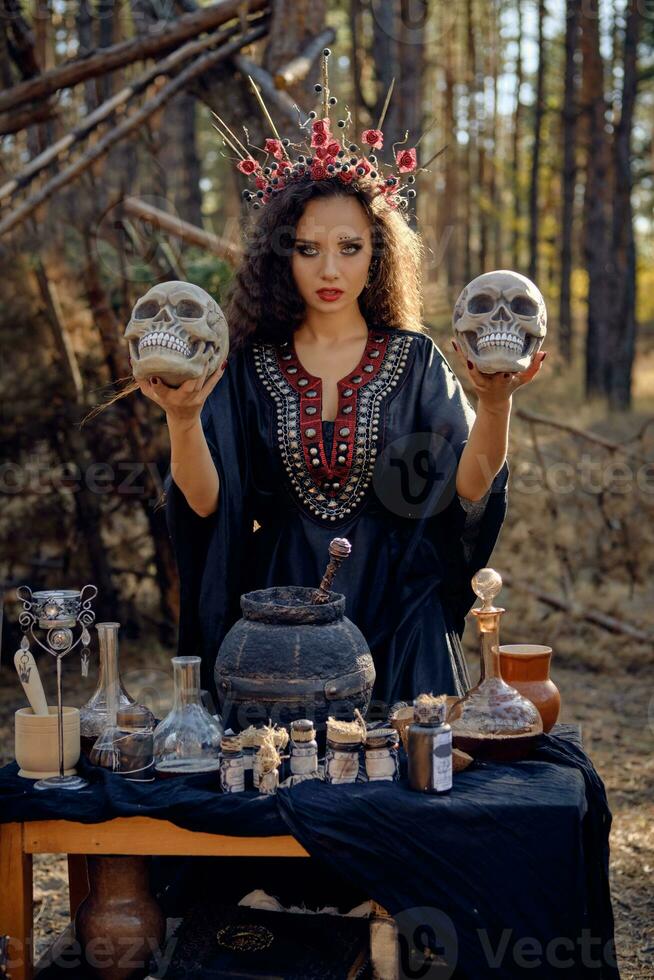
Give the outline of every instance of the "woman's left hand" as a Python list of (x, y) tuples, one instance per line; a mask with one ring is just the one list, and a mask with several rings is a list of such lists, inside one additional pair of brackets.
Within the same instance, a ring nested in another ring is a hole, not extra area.
[(462, 364), (466, 369), (471, 383), (474, 388), (480, 402), (490, 408), (503, 406), (510, 401), (513, 394), (518, 388), (530, 383), (537, 375), (548, 352), (540, 352), (536, 354), (530, 366), (526, 371), (513, 373), (500, 372), (492, 374), (484, 374), (475, 367), (472, 361), (467, 360), (465, 356), (457, 344), (453, 341), (451, 342)]

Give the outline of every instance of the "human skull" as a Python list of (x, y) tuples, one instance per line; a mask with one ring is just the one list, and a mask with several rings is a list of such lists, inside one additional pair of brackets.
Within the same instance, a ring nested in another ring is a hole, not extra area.
[(208, 365), (207, 377), (211, 375), (227, 356), (229, 349), (228, 326), (221, 308), (205, 290), (191, 283), (179, 281), (167, 281), (154, 286), (135, 304), (125, 334), (129, 347), (133, 376), (138, 380), (157, 376), (167, 384), (175, 387), (187, 380), (199, 378)]
[(497, 270), (480, 275), (464, 287), (455, 305), (452, 322), (455, 338), (467, 359), (471, 360), (479, 371), (486, 374), (526, 371), (542, 344), (546, 334), (547, 312), (542, 294), (530, 279), (512, 270)]

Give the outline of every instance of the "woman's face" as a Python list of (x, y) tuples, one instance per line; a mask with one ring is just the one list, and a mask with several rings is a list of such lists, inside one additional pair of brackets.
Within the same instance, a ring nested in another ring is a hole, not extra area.
[(364, 288), (372, 255), (372, 238), (369, 220), (359, 201), (350, 197), (329, 197), (310, 200), (297, 224), (291, 266), (296, 286), (307, 307), (322, 313), (341, 311), (354, 304)]

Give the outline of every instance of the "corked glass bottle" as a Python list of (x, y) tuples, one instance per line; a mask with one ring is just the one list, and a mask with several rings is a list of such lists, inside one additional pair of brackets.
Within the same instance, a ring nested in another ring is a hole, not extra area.
[(542, 720), (536, 708), (531, 702), (503, 680), (500, 667), (500, 620), (505, 610), (501, 607), (495, 607), (493, 603), (502, 586), (501, 576), (493, 568), (479, 570), (472, 580), (473, 589), (483, 604), (471, 611), (477, 620), (480, 637), (480, 682), (451, 707), (453, 744), (474, 758), (507, 761), (523, 759), (530, 753), (543, 729)]

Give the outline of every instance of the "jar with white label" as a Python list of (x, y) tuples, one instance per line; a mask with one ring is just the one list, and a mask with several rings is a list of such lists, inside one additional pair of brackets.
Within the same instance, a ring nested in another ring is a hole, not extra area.
[(397, 781), (399, 777), (399, 759), (398, 752), (399, 736), (396, 730), (392, 728), (378, 728), (368, 730), (365, 743), (365, 768), (368, 781)]
[(244, 777), (245, 773), (243, 753), (239, 736), (231, 733), (223, 735), (221, 746), (220, 775), (220, 783), (222, 791), (227, 793), (243, 792), (245, 788)]
[(318, 749), (313, 722), (308, 719), (300, 719), (292, 722), (290, 737), (290, 770), (293, 784), (308, 779), (318, 778)]
[(445, 722), (447, 707), (446, 696), (436, 697), (424, 695), (414, 701), (414, 723), (409, 726), (408, 739), (408, 776), (411, 789), (432, 794), (447, 793), (452, 787), (452, 733), (450, 725)]

